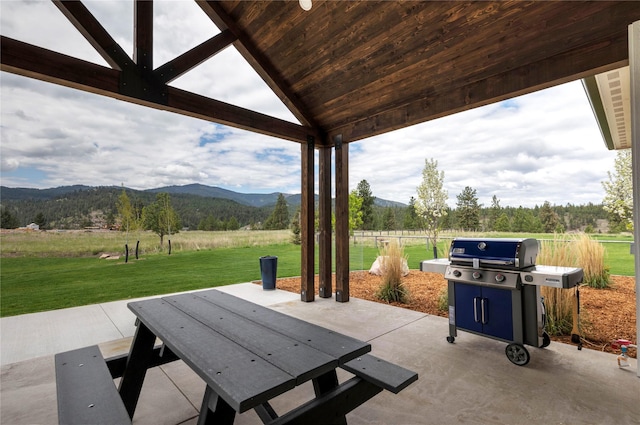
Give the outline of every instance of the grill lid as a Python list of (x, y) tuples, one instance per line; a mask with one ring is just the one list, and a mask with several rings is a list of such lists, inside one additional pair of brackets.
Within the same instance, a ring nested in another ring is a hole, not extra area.
[(538, 252), (538, 245), (537, 240), (530, 238), (521, 239), (513, 238), (456, 238), (452, 240), (449, 256), (451, 264), (458, 265), (471, 266), (478, 269), (480, 266), (515, 270), (519, 270), (534, 266)]

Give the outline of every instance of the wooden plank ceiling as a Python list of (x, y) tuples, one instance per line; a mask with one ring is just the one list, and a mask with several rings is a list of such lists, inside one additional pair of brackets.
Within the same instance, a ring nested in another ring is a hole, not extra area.
[[(196, 1), (222, 32), (201, 45), (168, 63), (152, 69), (152, 12), (150, 2), (136, 1), (135, 42), (136, 54), (130, 59), (80, 2), (55, 1), (58, 7), (103, 56), (112, 68), (95, 65), (2, 36), (2, 71), (11, 72), (299, 142), (314, 135), (317, 146), (328, 145), (339, 134), (346, 143), (628, 65), (627, 26), (640, 18), (640, 2), (547, 2), (501, 1), (497, 2), (371, 1), (314, 1), (311, 11), (303, 11), (296, 1)], [(301, 126), (171, 87), (169, 82), (232, 43), (295, 115)]]

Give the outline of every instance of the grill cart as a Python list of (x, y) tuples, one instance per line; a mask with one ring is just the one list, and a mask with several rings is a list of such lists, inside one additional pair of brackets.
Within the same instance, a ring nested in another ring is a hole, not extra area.
[(425, 260), (421, 264), (422, 271), (443, 273), (448, 282), (449, 331), (447, 342), (454, 343), (458, 329), (509, 343), (505, 351), (509, 361), (521, 367), (529, 362), (530, 355), (524, 344), (540, 348), (550, 345), (550, 338), (545, 329), (545, 306), (540, 294), (540, 287), (571, 288), (582, 282), (584, 271), (580, 268), (535, 265), (539, 243), (534, 239), (457, 238), (452, 241), (448, 259)]

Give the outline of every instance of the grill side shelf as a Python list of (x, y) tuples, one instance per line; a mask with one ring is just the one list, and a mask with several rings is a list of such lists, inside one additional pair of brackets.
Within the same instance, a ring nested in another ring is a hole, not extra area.
[(583, 269), (579, 268), (563, 267), (538, 265), (532, 270), (525, 272), (521, 272), (521, 276), (523, 284), (561, 288), (565, 289), (574, 287), (578, 285), (582, 282), (584, 275)]

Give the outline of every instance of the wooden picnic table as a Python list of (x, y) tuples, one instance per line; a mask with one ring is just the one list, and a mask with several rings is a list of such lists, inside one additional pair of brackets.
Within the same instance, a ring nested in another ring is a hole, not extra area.
[[(118, 392), (129, 418), (133, 418), (146, 373), (149, 368), (179, 359), (183, 360), (207, 385), (197, 424), (232, 424), (236, 415), (254, 408), (264, 423), (278, 424), (283, 423), (346, 423), (345, 415), (384, 389), (397, 393), (418, 378), (416, 373), (368, 354), (371, 349), (370, 344), (258, 305), (218, 290), (208, 290), (128, 303), (129, 308), (137, 316), (137, 329), (129, 352), (126, 356), (105, 360), (112, 378), (121, 376)], [(83, 368), (64, 369), (82, 362), (77, 356), (95, 357), (88, 349), (60, 354), (61, 371), (59, 381), (66, 379), (67, 384), (59, 388), (59, 397), (66, 399), (59, 409), (69, 421), (79, 415), (93, 415), (104, 404), (98, 395), (88, 401), (85, 391), (73, 397), (83, 397), (78, 409), (67, 401), (74, 399), (69, 395), (77, 385), (65, 377), (82, 372)], [(308, 381), (312, 381), (316, 397), (280, 417), (268, 401)], [(336, 370), (339, 366), (355, 375), (349, 380), (339, 384)], [(164, 344), (155, 348), (156, 337)], [(85, 409), (88, 403), (93, 409)]]

